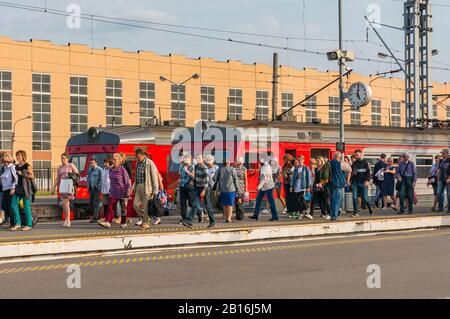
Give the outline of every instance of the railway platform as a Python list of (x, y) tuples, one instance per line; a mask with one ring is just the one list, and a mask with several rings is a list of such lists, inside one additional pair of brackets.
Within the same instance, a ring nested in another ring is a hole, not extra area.
[(179, 216), (163, 217), (161, 225), (153, 226), (148, 231), (143, 231), (133, 224), (124, 229), (115, 224), (109, 229), (103, 228), (96, 224), (91, 224), (86, 220), (72, 222), (72, 227), (68, 229), (62, 228), (62, 222), (39, 222), (31, 232), (10, 232), (6, 226), (0, 226), (0, 262), (7, 262), (11, 260), (33, 258), (61, 257), (77, 254), (88, 254), (101, 255), (108, 252), (145, 249), (174, 249), (191, 245), (232, 244), (256, 241), (289, 239), (303, 237), (352, 234), (362, 233), (449, 227), (450, 223), (450, 214), (432, 212), (427, 208), (418, 208), (413, 215), (398, 215), (392, 210), (385, 211), (377, 209), (372, 217), (364, 211), (359, 217), (353, 217), (348, 213), (343, 213), (338, 221), (332, 222), (324, 219), (316, 214), (313, 220), (294, 220), (285, 215), (280, 215), (279, 222), (269, 222), (270, 215), (261, 215), (259, 221), (255, 221), (248, 218), (248, 213), (243, 221), (236, 221), (230, 224), (224, 223), (222, 216), (217, 215), (216, 228), (208, 229), (208, 222), (195, 223), (193, 229), (189, 229), (179, 224)]

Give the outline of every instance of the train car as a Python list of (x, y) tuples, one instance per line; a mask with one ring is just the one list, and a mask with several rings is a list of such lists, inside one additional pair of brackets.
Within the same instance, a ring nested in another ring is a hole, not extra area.
[[(112, 128), (91, 128), (85, 133), (73, 137), (69, 140), (66, 150), (71, 156), (71, 161), (81, 170), (81, 184), (76, 196), (75, 206), (88, 205), (88, 196), (86, 185), (89, 160), (95, 157), (102, 166), (104, 158), (116, 152), (124, 152), (134, 169), (136, 162), (134, 155), (135, 149), (142, 148), (151, 156), (163, 177), (165, 187), (168, 191), (170, 201), (173, 197), (173, 192), (177, 187), (179, 164), (178, 155), (189, 153), (193, 156), (200, 152), (215, 155), (220, 167), (222, 158), (226, 156), (234, 159), (241, 155), (245, 160), (245, 165), (248, 169), (250, 200), (255, 199), (259, 168), (258, 156), (263, 153), (279, 158), (281, 166), (283, 154), (289, 153), (295, 156), (304, 155), (307, 165), (312, 158), (320, 155), (329, 158), (333, 156), (339, 136), (339, 127), (335, 125), (321, 124), (317, 125), (292, 122), (271, 122), (254, 120), (248, 121), (202, 122), (194, 128), (186, 128), (162, 126), (143, 127), (137, 126), (127, 126)], [(396, 164), (400, 154), (406, 152), (410, 154), (411, 158), (417, 165), (419, 179), (416, 188), (418, 195), (429, 195), (433, 192), (425, 185), (433, 160), (433, 156), (439, 153), (441, 149), (449, 147), (450, 131), (441, 129), (430, 129), (422, 131), (415, 129), (387, 127), (372, 127), (347, 125), (346, 130), (346, 154), (352, 153), (357, 149), (361, 149), (371, 164), (375, 164), (382, 152), (394, 158)]]

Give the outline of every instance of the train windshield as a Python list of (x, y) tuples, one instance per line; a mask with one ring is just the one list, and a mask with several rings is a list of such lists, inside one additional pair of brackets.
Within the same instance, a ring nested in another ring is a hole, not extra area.
[(69, 160), (69, 162), (75, 165), (75, 166), (79, 171), (81, 173), (85, 171), (88, 155), (86, 154), (73, 154)]
[(107, 154), (104, 153), (100, 154), (92, 154), (92, 155), (91, 159), (95, 159), (97, 161), (98, 167), (99, 165), (102, 169), (104, 166), (104, 160), (108, 158), (112, 158), (113, 156), (113, 154)]

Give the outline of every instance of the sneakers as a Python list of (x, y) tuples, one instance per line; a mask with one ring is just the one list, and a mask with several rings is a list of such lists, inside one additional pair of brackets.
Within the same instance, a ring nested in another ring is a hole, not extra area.
[(285, 208), (282, 212), (282, 214), (285, 214), (283, 215), (287, 214), (287, 209)]
[(17, 231), (21, 229), (21, 226), (17, 225), (16, 225), (12, 227), (11, 226), (10, 231)]
[(198, 221), (201, 225), (201, 222), (202, 224), (204, 217), (202, 212), (199, 216), (198, 214)]
[(261, 214), (269, 214), (270, 213), (268, 209), (265, 209), (261, 211)]
[(23, 231), (30, 231), (31, 229), (31, 227), (26, 226), (21, 229)]
[(139, 220), (135, 223), (135, 226), (141, 226), (143, 222), (141, 219), (137, 219)]
[(161, 219), (159, 218), (155, 218), (154, 220), (153, 218), (152, 225), (154, 225), (155, 226), (161, 224)]
[(313, 220), (313, 216), (309, 215), (311, 214), (307, 214), (303, 216), (306, 216), (304, 217), (310, 220)]
[(324, 219), (327, 220), (331, 220), (331, 217), (329, 215), (325, 215)]
[(105, 221), (106, 222), (100, 222), (99, 220), (98, 225), (99, 225), (105, 228), (111, 228), (111, 224), (110, 223)]
[(178, 223), (178, 224), (182, 225), (183, 224), (183, 220), (185, 219), (180, 219)]
[(119, 218), (114, 218), (113, 221), (113, 223), (117, 224), (121, 224), (121, 217), (117, 217)]
[(191, 229), (193, 228), (193, 224), (191, 222), (187, 220), (183, 220), (182, 223), (182, 225)]
[(128, 227), (128, 224), (126, 223), (124, 224), (120, 224), (120, 227), (123, 228), (123, 229)]
[(70, 228), (71, 226), (70, 220), (69, 222), (65, 221), (63, 224), (63, 227), (66, 228)]
[(359, 217), (360, 215), (358, 213), (354, 213), (353, 212), (352, 217)]

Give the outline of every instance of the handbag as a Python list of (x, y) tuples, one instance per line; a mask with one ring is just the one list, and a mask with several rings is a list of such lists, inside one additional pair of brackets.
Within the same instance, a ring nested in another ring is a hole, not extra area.
[(73, 195), (74, 193), (74, 183), (72, 179), (63, 179), (65, 180), (61, 180), (59, 187), (59, 193), (65, 195)]

